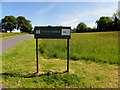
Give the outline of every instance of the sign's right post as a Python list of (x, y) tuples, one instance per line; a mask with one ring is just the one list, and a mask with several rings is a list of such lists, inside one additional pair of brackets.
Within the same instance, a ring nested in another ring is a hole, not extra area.
[(69, 72), (69, 64), (70, 56), (69, 49), (70, 51), (69, 39), (67, 39), (67, 72)]
[(38, 62), (38, 39), (36, 37), (36, 67), (37, 71), (36, 69), (37, 72), (35, 73), (39, 73), (39, 69)]

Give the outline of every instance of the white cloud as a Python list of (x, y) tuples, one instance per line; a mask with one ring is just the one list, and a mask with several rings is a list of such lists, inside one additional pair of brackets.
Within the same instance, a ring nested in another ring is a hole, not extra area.
[(72, 19), (68, 21), (70, 22), (66, 21), (62, 22), (65, 24), (73, 23), (74, 21), (74, 23), (78, 21), (77, 17), (76, 19)]
[[(59, 22), (60, 25), (69, 25), (73, 28), (77, 26), (78, 23), (83, 22), (88, 22), (90, 23), (85, 23), (90, 27), (94, 27), (95, 25), (95, 18), (96, 18), (100, 19), (98, 18), (102, 16), (107, 16), (111, 17), (113, 14), (114, 13), (115, 13), (118, 7), (115, 3), (113, 6), (103, 7), (96, 7), (96, 10), (92, 11), (88, 11), (76, 13), (71, 14), (73, 15), (59, 16), (64, 19), (62, 20), (64, 21)], [(91, 21), (94, 21), (92, 24)]]
[(37, 15), (43, 14), (51, 10), (56, 7), (56, 4), (49, 6), (45, 8), (39, 10), (38, 9), (36, 13), (39, 14)]
[(94, 23), (88, 23), (87, 26), (92, 28), (95, 27), (96, 27), (95, 21)]

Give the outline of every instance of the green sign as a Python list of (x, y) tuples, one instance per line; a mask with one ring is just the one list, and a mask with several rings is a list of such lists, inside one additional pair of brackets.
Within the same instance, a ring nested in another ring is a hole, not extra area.
[(38, 40), (39, 38), (43, 38), (44, 39), (45, 38), (50, 39), (54, 38), (53, 39), (55, 38), (56, 39), (67, 39), (67, 68), (66, 72), (69, 72), (69, 63), (70, 57), (69, 59), (70, 55), (69, 57), (69, 51), (70, 47), (69, 40), (71, 37), (71, 27), (60, 27), (56, 26), (58, 27), (48, 26), (35, 26), (34, 30), (35, 30), (34, 38), (36, 39), (36, 73), (39, 73), (39, 69), (38, 65), (39, 67), (38, 62)]
[(56, 26), (58, 27), (48, 26), (35, 26), (34, 31), (35, 29), (35, 33), (34, 37), (37, 38), (46, 38), (50, 39), (48, 38), (53, 39), (51, 38), (55, 39), (53, 38), (60, 39), (70, 39), (71, 37), (71, 27), (60, 27)]

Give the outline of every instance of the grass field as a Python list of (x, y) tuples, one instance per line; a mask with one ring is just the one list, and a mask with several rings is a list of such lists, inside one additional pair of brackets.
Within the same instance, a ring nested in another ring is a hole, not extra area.
[[(99, 62), (95, 62), (88, 60), (87, 61), (83, 59), (77, 60), (76, 61), (71, 59), (70, 64), (70, 74), (66, 73), (60, 74), (56, 74), (48, 75), (55, 72), (62, 72), (66, 70), (66, 60), (60, 59), (45, 59), (43, 56), (42, 58), (39, 54), (39, 70), (42, 72), (47, 73), (49, 74), (41, 76), (37, 75), (32, 75), (32, 73), (36, 72), (36, 68), (35, 51), (35, 40), (33, 39), (29, 39), (13, 47), (7, 51), (2, 55), (2, 81), (5, 87), (10, 88), (118, 88), (118, 65), (116, 64), (112, 64)], [(85, 45), (85, 41), (90, 42), (90, 41), (84, 38), (86, 37), (81, 34), (80, 37), (82, 41), (83, 38), (86, 40), (82, 42), (80, 42), (81, 44), (80, 46), (82, 47), (82, 43), (84, 43)], [(63, 48), (60, 48), (60, 47), (57, 43), (53, 42), (53, 43), (58, 45), (56, 45), (56, 49), (59, 46), (59, 50), (61, 54)], [(39, 40), (40, 45), (41, 44), (45, 41), (42, 40)], [(62, 43), (63, 41), (61, 40), (60, 39), (59, 44), (64, 46), (65, 42), (64, 44), (60, 44), (60, 42)], [(79, 34), (77, 34), (74, 36), (72, 36), (73, 39), (76, 35), (77, 38)], [(102, 35), (104, 36), (103, 38), (107, 37), (107, 35)], [(79, 46), (76, 51), (80, 49), (81, 50)], [(89, 48), (88, 47), (88, 52), (90, 52)], [(111, 39), (112, 40), (113, 35), (110, 36), (112, 36)], [(30, 77), (25, 77), (27, 76), (32, 76)], [(106, 44), (103, 44), (104, 48), (105, 47), (104, 45)], [(98, 37), (99, 38), (100, 38), (99, 34)], [(73, 45), (75, 44), (77, 43), (73, 43)], [(71, 44), (71, 48), (72, 50), (72, 46)], [(103, 46), (98, 45), (101, 47)], [(86, 38), (88, 38), (87, 35)], [(55, 50), (54, 47), (53, 50)], [(51, 51), (51, 52), (55, 53), (52, 51)], [(72, 40), (71, 43), (72, 45)]]
[(23, 35), (26, 35), (28, 33), (0, 33), (0, 40), (2, 40), (15, 37)]
[[(118, 32), (104, 32), (99, 33), (89, 33), (83, 34), (85, 33), (77, 34), (72, 34), (70, 42), (70, 58), (73, 60), (81, 60), (81, 59), (94, 61), (97, 62), (101, 62), (113, 64), (119, 64), (118, 59)], [(41, 40), (41, 44), (40, 42), (39, 47), (40, 55), (45, 57), (46, 58), (55, 58), (66, 59), (66, 44), (66, 40), (60, 39), (62, 40), (54, 39), (47, 39), (45, 40)]]

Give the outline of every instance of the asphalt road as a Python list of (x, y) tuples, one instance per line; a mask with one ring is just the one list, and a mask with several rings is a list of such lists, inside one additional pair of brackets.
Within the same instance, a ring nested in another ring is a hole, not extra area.
[(17, 37), (4, 40), (1, 40), (0, 43), (0, 55), (1, 55), (10, 48), (23, 41), (31, 38), (33, 35), (22, 35), (24, 36), (19, 36)]
[[(1, 40), (0, 43), (0, 55), (1, 55), (6, 51), (17, 44), (25, 40), (29, 39), (34, 35), (22, 35), (24, 36), (19, 36), (17, 37), (4, 40)], [(1, 84), (3, 83), (0, 83), (0, 90), (3, 89), (1, 88), (5, 86)]]

